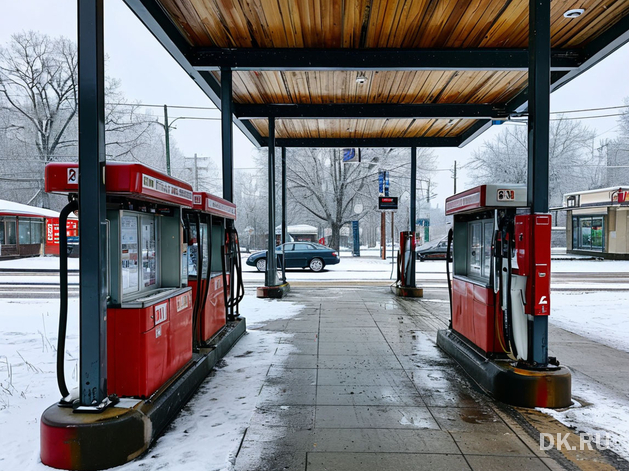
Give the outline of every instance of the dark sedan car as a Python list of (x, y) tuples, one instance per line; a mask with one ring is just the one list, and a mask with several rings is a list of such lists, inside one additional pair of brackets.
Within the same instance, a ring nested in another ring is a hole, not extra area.
[(417, 248), (417, 259), (421, 261), (430, 260), (445, 260), (447, 253), (447, 236), (442, 239), (431, 241)]
[[(286, 261), (286, 268), (309, 268), (313, 271), (318, 272), (322, 270), (327, 265), (339, 264), (340, 260), (338, 254), (331, 248), (316, 243), (298, 242), (284, 244), (285, 257)], [(246, 263), (250, 266), (255, 266), (261, 272), (265, 271), (266, 267), (267, 250), (255, 253), (248, 257)], [(281, 255), (282, 247), (278, 246), (276, 249), (278, 260), (278, 267), (281, 267)]]

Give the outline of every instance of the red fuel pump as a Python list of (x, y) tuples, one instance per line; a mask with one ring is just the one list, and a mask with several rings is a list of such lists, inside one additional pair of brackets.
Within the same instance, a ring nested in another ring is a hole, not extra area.
[(483, 185), (450, 197), (446, 201), (446, 215), (453, 215), (453, 238), (452, 242), (453, 266), (452, 295), (452, 328), (487, 354), (506, 354), (512, 358), (535, 366), (532, 358), (528, 324), (533, 316), (549, 316), (550, 280), (550, 249), (551, 215), (530, 214), (528, 210), (525, 185), (512, 185)]
[[(547, 214), (531, 214), (527, 204), (527, 190), (525, 185), (506, 184), (502, 185), (483, 185), (449, 197), (446, 201), (446, 215), (453, 215), (453, 226), (449, 233), (447, 261), (451, 314), (451, 329), (438, 331), (437, 344), (452, 355), (483, 388), (499, 399), (510, 404), (527, 407), (565, 407), (571, 404), (571, 376), (569, 371), (548, 355), (548, 335), (546, 318), (550, 313), (551, 216)], [(450, 263), (452, 263), (452, 279), (450, 275)]]
[[(106, 179), (108, 234), (108, 256), (107, 363), (107, 394), (134, 397), (149, 397), (179, 372), (192, 359), (192, 290), (188, 285), (187, 245), (183, 239), (182, 208), (192, 207), (192, 188), (188, 184), (139, 164), (112, 163), (106, 165)], [(77, 165), (70, 163), (50, 163), (45, 168), (46, 192), (74, 195), (78, 193)]]
[(184, 211), (184, 221), (188, 238), (188, 283), (191, 288), (194, 301), (194, 313), (193, 318), (195, 345), (203, 346), (226, 325), (228, 304), (231, 294), (232, 264), (228, 261), (232, 260), (233, 244), (229, 243), (229, 230), (236, 218), (236, 207), (233, 203), (205, 192), (194, 192), (193, 209)]

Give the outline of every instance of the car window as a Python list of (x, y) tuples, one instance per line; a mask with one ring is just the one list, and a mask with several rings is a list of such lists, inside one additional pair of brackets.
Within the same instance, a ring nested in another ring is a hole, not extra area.
[(294, 249), (295, 244), (291, 244), (293, 243), (289, 244), (285, 244), (284, 247), (284, 251), (293, 251)]
[(297, 251), (303, 251), (310, 250), (314, 250), (314, 246), (310, 245), (312, 244), (300, 243), (295, 243), (294, 246), (295, 246), (294, 250)]

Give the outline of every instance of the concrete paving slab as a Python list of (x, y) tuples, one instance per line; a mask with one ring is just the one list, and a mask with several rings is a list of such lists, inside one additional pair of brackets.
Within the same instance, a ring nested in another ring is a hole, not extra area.
[(459, 449), (450, 434), (444, 431), (427, 429), (321, 429), (314, 428), (314, 435), (316, 447), (313, 451), (322, 452), (355, 452), (366, 453), (370, 452), (391, 453), (423, 453), (460, 454)]
[(408, 471), (467, 471), (471, 469), (462, 456), (458, 455), (379, 453), (307, 453), (307, 471), (316, 471), (342, 470), (349, 471), (380, 471), (385, 470)]
[(280, 366), (286, 369), (317, 369), (318, 358), (316, 354), (301, 354), (299, 355), (293, 355), (279, 356), (273, 361), (272, 365), (276, 366)]
[(266, 381), (276, 384), (292, 384), (311, 385), (315, 385), (317, 380), (317, 371), (315, 368), (307, 369), (295, 369), (285, 368), (278, 366), (271, 366), (267, 374)]
[(282, 356), (291, 354), (298, 355), (308, 355), (317, 354), (318, 347), (318, 343), (314, 341), (301, 341), (299, 342), (295, 342), (290, 344), (286, 343), (278, 344), (274, 353), (277, 356)]
[(319, 339), (317, 333), (290, 333), (280, 337), (279, 343), (293, 343), (297, 341), (308, 341), (315, 342)]
[(425, 405), (422, 399), (414, 388), (407, 385), (398, 387), (376, 386), (318, 386), (317, 391), (316, 404), (333, 406), (342, 405), (397, 406), (423, 406)]
[(453, 431), (502, 434), (510, 432), (510, 428), (491, 410), (479, 405), (473, 408), (428, 407), (430, 412), (441, 428), (442, 430)]
[(323, 342), (323, 348), (320, 349), (319, 354), (320, 357), (329, 356), (339, 356), (343, 355), (348, 356), (364, 356), (368, 357), (393, 356), (393, 351), (385, 341), (374, 343), (367, 343), (363, 342), (359, 343), (354, 342), (348, 343), (337, 342), (329, 343)]
[(314, 427), (314, 421), (315, 407), (311, 406), (303, 406), (270, 405), (257, 407), (252, 416), (251, 424), (258, 425), (263, 425), (266, 427), (279, 427), (295, 429), (309, 430)]
[(316, 425), (317, 429), (326, 428), (379, 428), (383, 429), (388, 428), (397, 429), (401, 428), (412, 429), (436, 429), (440, 428), (427, 407), (389, 406), (316, 406)]
[(313, 439), (313, 431), (296, 430), (285, 427), (270, 427), (253, 424), (247, 430), (235, 460), (234, 471), (275, 471), (280, 470), (305, 471), (307, 454), (312, 449)]
[(290, 384), (273, 384), (273, 382), (266, 382), (263, 386), (260, 392), (257, 403), (258, 407), (271, 406), (312, 406), (316, 405), (317, 391), (317, 387), (314, 385)]
[(403, 370), (367, 370), (355, 369), (351, 370), (343, 369), (320, 369), (318, 375), (317, 384), (320, 386), (332, 385), (330, 386), (343, 385), (372, 386), (390, 386), (413, 385), (412, 381), (408, 378)]
[(503, 471), (507, 470), (512, 471), (548, 471), (548, 467), (540, 458), (532, 457), (523, 457), (503, 456), (499, 457), (491, 456), (465, 456), (473, 471)]
[(393, 355), (383, 356), (360, 356), (338, 355), (320, 355), (318, 364), (320, 369), (334, 368), (351, 369), (371, 370), (375, 369), (377, 370), (386, 369), (391, 370), (398, 369), (402, 369), (401, 365)]
[(454, 431), (450, 433), (463, 454), (467, 456), (472, 455), (525, 456), (535, 456), (527, 446), (512, 432), (507, 432), (502, 434), (498, 433), (468, 432), (460, 432)]

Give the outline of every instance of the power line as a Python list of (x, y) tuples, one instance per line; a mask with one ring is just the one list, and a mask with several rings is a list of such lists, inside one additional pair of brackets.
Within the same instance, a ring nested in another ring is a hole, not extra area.
[(582, 112), (601, 111), (607, 110), (618, 109), (629, 108), (629, 105), (619, 105), (617, 106), (613, 106), (597, 108), (584, 109), (580, 110), (571, 110), (561, 111), (551, 112), (551, 114), (559, 114), (578, 113)]

